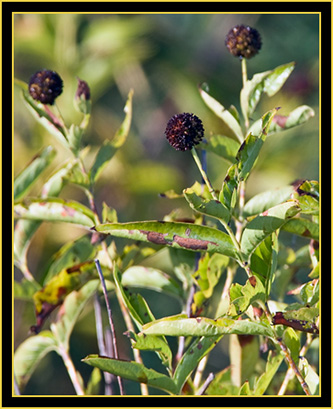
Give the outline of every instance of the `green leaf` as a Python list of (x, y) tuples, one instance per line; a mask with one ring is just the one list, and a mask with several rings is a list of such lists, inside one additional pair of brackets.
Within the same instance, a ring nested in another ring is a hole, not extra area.
[(303, 307), (296, 310), (288, 310), (284, 312), (276, 312), (272, 319), (273, 325), (284, 325), (295, 329), (301, 331), (315, 334), (319, 334), (319, 330), (316, 325), (317, 320), (319, 315), (319, 309), (314, 307)]
[(98, 368), (94, 368), (90, 376), (85, 393), (85, 395), (98, 395), (102, 394), (100, 392), (102, 380), (102, 376), (101, 372)]
[(189, 204), (192, 209), (198, 212), (215, 218), (224, 220), (224, 221), (228, 222), (230, 218), (230, 213), (226, 206), (220, 202), (216, 200), (207, 200), (202, 198), (195, 193), (191, 188), (186, 188), (183, 192), (185, 198)]
[(95, 227), (96, 231), (118, 237), (126, 238), (148, 242), (160, 245), (165, 245), (180, 249), (184, 249), (194, 251), (207, 251), (213, 253), (220, 253), (230, 257), (237, 258), (237, 253), (232, 241), (227, 234), (219, 230), (204, 226), (187, 223), (161, 222), (159, 221), (146, 221), (142, 222), (122, 223), (102, 224)]
[[(120, 292), (122, 299), (135, 323), (139, 330), (141, 330), (143, 325), (152, 321), (156, 320), (144, 298), (139, 294), (134, 294), (122, 285), (122, 275), (117, 265), (115, 263), (113, 274), (114, 280), (117, 287)], [(146, 337), (145, 343), (139, 340), (137, 335), (134, 333), (135, 340), (140, 344), (134, 344), (134, 347), (144, 346), (147, 348), (153, 347), (160, 358), (163, 364), (168, 365), (171, 370), (172, 364), (172, 353), (166, 340), (164, 337), (159, 337), (159, 339), (155, 339), (156, 337), (151, 338), (151, 336)]]
[(264, 284), (266, 291), (266, 301), (270, 293), (275, 271), (277, 266), (278, 246), (278, 240), (276, 232), (273, 233), (264, 239), (254, 251), (251, 256), (250, 263), (250, 268), (254, 275), (258, 277)]
[(318, 375), (313, 368), (308, 362), (308, 361), (304, 356), (301, 361), (301, 371), (303, 372), (305, 381), (309, 387), (310, 391), (312, 395), (319, 395), (320, 391), (320, 379)]
[(78, 290), (80, 288), (88, 281), (96, 276), (94, 265), (94, 263), (83, 263), (63, 270), (51, 279), (43, 288), (36, 292), (33, 296), (37, 321), (37, 325), (32, 327), (32, 331), (38, 332), (46, 319), (54, 309), (58, 307), (72, 291)]
[(160, 270), (153, 268), (141, 266), (133, 266), (125, 270), (122, 275), (121, 280), (122, 285), (126, 287), (137, 287), (146, 288), (172, 295), (182, 298), (183, 292), (181, 286), (171, 277), (165, 273)]
[(32, 199), (24, 203), (20, 203), (14, 206), (14, 214), (15, 218), (20, 218), (33, 220), (57, 222), (73, 223), (90, 229), (96, 222), (94, 213), (90, 209), (76, 201), (67, 201), (62, 199), (52, 198), (46, 198), (44, 199)]
[(14, 295), (15, 299), (19, 299), (32, 302), (31, 301), (33, 296), (36, 291), (40, 290), (41, 286), (35, 281), (28, 280), (24, 278), (19, 282), (14, 280)]
[(304, 214), (319, 215), (319, 183), (316, 181), (310, 181), (306, 180), (298, 186), (295, 193), (294, 198), (298, 200), (300, 205), (301, 211)]
[(66, 297), (61, 310), (56, 320), (56, 322), (51, 324), (51, 329), (60, 344), (64, 345), (69, 347), (69, 339), (73, 328), (80, 314), (87, 303), (95, 293), (100, 283), (99, 279), (94, 279), (85, 284), (81, 289), (77, 291), (73, 291)]
[(265, 372), (259, 377), (255, 384), (254, 389), (254, 395), (263, 395), (265, 392), (276, 373), (280, 366), (284, 358), (284, 356), (282, 352), (274, 356), (270, 350), (268, 356), (267, 360)]
[(203, 146), (206, 151), (212, 152), (218, 156), (228, 161), (229, 162), (234, 163), (237, 152), (240, 146), (238, 142), (231, 138), (226, 136), (220, 135), (211, 135)]
[(308, 219), (307, 219), (299, 217), (290, 220), (282, 226), (282, 229), (290, 233), (298, 235), (307, 238), (317, 240), (319, 240), (320, 235), (319, 234), (319, 224), (312, 221)]
[(298, 367), (300, 349), (301, 347), (300, 340), (296, 332), (293, 328), (289, 327), (287, 328), (286, 328), (283, 334), (283, 341), (284, 343), (288, 348), (290, 352), (292, 358), (296, 365)]
[(169, 392), (171, 394), (177, 394), (178, 390), (173, 380), (169, 377), (152, 369), (148, 369), (142, 364), (132, 361), (126, 361), (103, 357), (96, 355), (89, 355), (81, 361), (92, 366), (97, 367), (103, 371), (109, 372), (122, 378), (146, 384), (153, 387)]
[(266, 93), (270, 97), (276, 94), (281, 88), (293, 70), (296, 63), (292, 62), (276, 67), (275, 69), (256, 74), (255, 74), (251, 80), (247, 80), (241, 92), (241, 105), (243, 114), (245, 118), (251, 117), (263, 93)]
[(247, 320), (235, 320), (227, 318), (220, 318), (215, 320), (203, 317), (193, 318), (189, 318), (184, 314), (180, 314), (174, 316), (163, 318), (147, 324), (142, 327), (142, 332), (148, 335), (182, 336), (207, 336), (205, 337), (229, 334), (265, 335), (263, 336), (274, 337), (274, 334), (270, 326), (263, 323), (254, 322)]
[(206, 299), (208, 299), (212, 296), (214, 288), (218, 283), (221, 275), (227, 266), (229, 262), (229, 258), (220, 254), (213, 254), (211, 257), (209, 253), (206, 253), (204, 257), (200, 259), (199, 263), (198, 268), (194, 275), (194, 278), (199, 289), (195, 292), (194, 297), (194, 301), (197, 308), (200, 308)]
[(72, 124), (69, 129), (67, 136), (69, 145), (72, 151), (76, 154), (79, 152), (81, 144), (82, 137), (84, 133), (84, 130), (79, 126)]
[(14, 201), (21, 200), (37, 180), (42, 173), (49, 165), (55, 157), (56, 152), (52, 146), (48, 146), (35, 156), (29, 165), (15, 178), (14, 185)]
[(45, 110), (47, 109), (45, 105), (33, 99), (28, 93), (23, 91), (22, 93), (23, 99), (27, 106), (29, 110), (40, 124), (49, 132), (56, 137), (59, 142), (65, 147), (69, 150), (69, 145), (67, 139), (67, 131), (61, 123), (58, 118)]
[(258, 137), (255, 136), (250, 133), (242, 143), (236, 155), (236, 162), (228, 170), (222, 186), (219, 199), (228, 209), (232, 210), (236, 206), (237, 192), (239, 182), (247, 179), (257, 159), (262, 146), (266, 138), (269, 128), (278, 109), (273, 109), (262, 116), (261, 120), (262, 122), (261, 127), (261, 131)]
[[(287, 116), (281, 115), (276, 115), (272, 122), (268, 135), (269, 136), (275, 133), (290, 129), (294, 127), (302, 124), (306, 122), (315, 115), (313, 109), (305, 105), (303, 105), (298, 107), (292, 111)], [(250, 132), (255, 135), (259, 135), (261, 128), (261, 123), (259, 119), (253, 123), (249, 129), (249, 133)]]
[(197, 366), (203, 357), (209, 353), (216, 345), (222, 339), (223, 335), (216, 335), (218, 336), (203, 337), (193, 341), (181, 358), (175, 370), (174, 374), (173, 379), (177, 386), (179, 392), (181, 391), (186, 381), (193, 371)]
[(171, 370), (172, 366), (172, 353), (166, 340), (165, 337), (155, 336), (153, 335), (147, 336), (144, 334), (132, 334), (136, 340), (131, 339), (132, 343), (132, 347), (139, 350), (150, 351), (155, 351), (159, 356), (163, 364), (164, 365)]
[(275, 231), (281, 228), (285, 224), (287, 220), (296, 215), (300, 210), (297, 201), (291, 200), (273, 207), (267, 210), (249, 222), (244, 229), (241, 239), (241, 248), (244, 256), (248, 259), (252, 253), (256, 248), (264, 239)]
[(56, 340), (51, 332), (52, 331), (42, 331), (41, 333), (35, 336), (32, 336), (23, 341), (16, 350), (14, 356), (14, 371), (16, 379), (18, 383), (19, 388), (22, 388), (28, 381), (34, 370), (40, 361), (47, 353), (51, 351), (56, 350), (57, 346)]
[(218, 117), (225, 123), (238, 139), (241, 143), (244, 138), (242, 130), (239, 123), (231, 113), (221, 104), (217, 100), (212, 97), (201, 87), (198, 89), (203, 100), (206, 104), (214, 113)]
[(128, 95), (128, 98), (124, 110), (125, 114), (125, 118), (123, 122), (112, 140), (106, 140), (103, 144), (98, 152), (94, 162), (89, 172), (91, 184), (95, 183), (104, 168), (114, 155), (117, 151), (125, 142), (127, 138), (130, 129), (132, 117), (132, 101), (133, 91), (131, 90)]
[(274, 206), (284, 202), (291, 198), (291, 194), (295, 192), (294, 186), (287, 186), (279, 188), (272, 190), (266, 191), (258, 194), (252, 197), (245, 205), (243, 211), (243, 216), (247, 217), (261, 213), (270, 208)]
[(86, 261), (93, 258), (96, 251), (95, 247), (91, 244), (91, 240), (89, 236), (85, 235), (72, 242), (67, 243), (63, 246), (52, 256), (48, 270), (44, 279), (44, 283), (46, 283), (53, 277), (62, 270), (68, 268), (72, 266)]
[(255, 301), (260, 301), (265, 302), (266, 298), (265, 289), (261, 281), (254, 276), (252, 276), (247, 280), (245, 285), (241, 286), (237, 283), (232, 284), (230, 288), (230, 305), (228, 315), (235, 316), (243, 314), (248, 308), (251, 304), (252, 306)]
[(210, 384), (206, 391), (206, 395), (237, 395), (238, 393), (239, 388), (237, 386), (233, 385), (231, 378), (231, 370), (230, 366), (216, 374), (214, 379)]

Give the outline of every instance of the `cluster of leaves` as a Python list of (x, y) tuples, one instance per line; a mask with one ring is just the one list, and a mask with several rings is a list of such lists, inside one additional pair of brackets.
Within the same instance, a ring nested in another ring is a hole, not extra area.
[[(113, 139), (104, 141), (88, 171), (85, 166), (81, 140), (90, 119), (90, 101), (75, 102), (83, 117), (81, 124), (66, 127), (62, 120), (48, 108), (31, 98), (24, 83), (17, 81), (22, 90), (23, 100), (38, 122), (60, 141), (72, 155), (44, 184), (40, 197), (27, 198), (30, 189), (54, 158), (55, 150), (51, 146), (44, 148), (16, 178), (14, 188), (15, 201), (14, 212), (16, 220), (14, 246), (15, 265), (22, 271), (24, 278), (15, 284), (15, 297), (34, 302), (37, 322), (32, 328), (33, 335), (27, 338), (16, 350), (14, 364), (15, 378), (22, 389), (41, 358), (51, 350), (56, 351), (63, 359), (78, 394), (95, 394), (101, 378), (97, 369), (93, 371), (89, 384), (85, 386), (80, 375), (71, 365), (68, 340), (81, 310), (99, 289), (99, 282), (93, 259), (100, 259), (109, 290), (115, 292), (136, 326), (127, 332), (134, 351), (154, 351), (165, 368), (165, 374), (146, 367), (142, 362), (117, 359), (94, 354), (85, 357), (82, 361), (102, 371), (174, 394), (241, 395), (264, 395), (285, 358), (293, 374), (307, 385), (303, 392), (314, 394), (319, 392), (319, 376), (304, 356), (318, 332), (319, 305), (319, 182), (307, 180), (275, 190), (263, 192), (242, 203), (242, 191), (267, 137), (302, 124), (315, 114), (309, 106), (300, 106), (286, 116), (278, 115), (278, 108), (269, 111), (243, 131), (239, 114), (234, 107), (227, 109), (210, 94), (206, 86), (201, 86), (199, 91), (205, 104), (229, 127), (235, 138), (213, 134), (202, 145), (202, 149), (215, 153), (220, 159), (228, 161), (230, 165), (220, 190), (211, 191), (198, 182), (180, 193), (164, 192), (165, 198), (184, 197), (195, 215), (191, 222), (180, 222), (170, 215), (162, 221), (143, 221), (118, 223), (116, 211), (104, 203), (101, 218), (97, 213), (94, 203), (93, 188), (104, 167), (126, 140), (130, 128), (132, 112), (132, 91), (125, 105), (125, 119)], [(42, 283), (35, 280), (27, 265), (27, 252), (33, 236), (40, 224), (46, 222), (74, 223), (87, 231), (83, 236), (67, 244), (54, 255)], [(294, 62), (255, 75), (245, 82), (241, 94), (241, 110), (246, 124), (253, 113), (262, 95), (273, 96), (279, 91), (293, 70)], [(221, 370), (201, 393), (202, 381), (197, 367), (225, 335), (230, 337), (230, 366)], [(156, 319), (146, 301), (135, 288), (147, 288), (179, 299), (182, 310), (180, 314)], [(175, 268), (173, 276), (153, 267), (144, 267), (144, 261), (167, 248)], [(298, 269), (305, 266), (310, 269), (309, 279), (292, 292), (299, 300), (288, 304), (284, 299), (286, 289)], [(89, 200), (90, 208), (80, 203), (58, 198), (65, 184), (72, 184), (84, 190)], [(306, 238), (310, 241), (296, 252), (279, 241), (281, 231)], [(167, 336), (185, 338), (185, 348), (174, 358)], [(132, 240), (136, 243), (126, 246), (122, 252), (117, 251), (114, 241), (108, 242), (108, 235)], [(40, 330), (46, 319), (60, 305), (59, 312), (52, 320), (49, 330)], [(232, 282), (238, 267), (247, 277), (244, 285)], [(218, 306), (214, 305), (214, 297), (225, 274), (225, 284)], [(262, 349), (268, 354), (259, 369), (255, 364)]]

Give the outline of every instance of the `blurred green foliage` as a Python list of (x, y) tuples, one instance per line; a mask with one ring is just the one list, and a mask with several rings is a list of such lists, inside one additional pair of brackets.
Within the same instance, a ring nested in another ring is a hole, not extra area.
[[(84, 14), (16, 14), (14, 21), (14, 76), (26, 82), (35, 71), (45, 68), (57, 71), (64, 81), (64, 92), (56, 102), (65, 120), (80, 118), (72, 106), (78, 77), (89, 84), (92, 96), (92, 118), (84, 143), (90, 146), (86, 160), (91, 161), (103, 141), (113, 135), (123, 119), (122, 109), (130, 88), (134, 89), (132, 126), (128, 140), (104, 171), (96, 187), (96, 202), (101, 212), (103, 201), (117, 210), (119, 222), (150, 219), (160, 219), (178, 206), (182, 217), (189, 216), (185, 201), (176, 199), (172, 201), (159, 197), (158, 193), (173, 189), (178, 193), (200, 179), (190, 153), (176, 152), (165, 142), (164, 132), (167, 121), (173, 114), (181, 112), (193, 112), (202, 119), (207, 134), (229, 134), (223, 125), (203, 103), (198, 91), (198, 85), (207, 81), (212, 95), (227, 107), (233, 104), (239, 110), (239, 92), (241, 88), (240, 62), (229, 54), (224, 44), (224, 38), (231, 27), (237, 24), (249, 24), (261, 33), (263, 45), (259, 55), (248, 63), (248, 77), (291, 61), (296, 61), (296, 68), (282, 91), (272, 98), (263, 97), (252, 121), (273, 107), (281, 106), (281, 116), (303, 104), (311, 106), (317, 114), (306, 126), (297, 127), (267, 140), (255, 169), (250, 176), (247, 186), (248, 197), (265, 190), (291, 183), (296, 179), (319, 179), (319, 16), (315, 14), (144, 14), (103, 15)], [(58, 150), (56, 158), (47, 170), (49, 176), (68, 154), (28, 113), (20, 98), (19, 89), (14, 90), (14, 172), (16, 176), (42, 147), (51, 144)], [(77, 227), (43, 223), (34, 238), (29, 253), (29, 264), (37, 279), (45, 272), (49, 258), (67, 241), (80, 236), (83, 232)], [(25, 392), (33, 394), (43, 389), (45, 393), (58, 394), (55, 377), (66, 384), (60, 390), (65, 394), (74, 393), (59, 358), (50, 353), (32, 378)], [(80, 351), (72, 358), (79, 371), (90, 373), (91, 369), (80, 362), (82, 357), (96, 349), (92, 313), (88, 311), (84, 320), (80, 320), (73, 335), (73, 342), (79, 338)], [(26, 336), (28, 327), (34, 320), (32, 306), (18, 302), (15, 317), (15, 343), (19, 344)], [(207, 152), (208, 172), (213, 185), (220, 189), (228, 164)], [(157, 317), (178, 312), (175, 305), (167, 305), (167, 297), (147, 294), (156, 306), (154, 313)], [(80, 189), (69, 186), (62, 191), (61, 197), (87, 202)], [(217, 351), (227, 360), (227, 346), (222, 342)], [(119, 350), (122, 357), (130, 354), (129, 344)], [(128, 394), (138, 392), (136, 386), (125, 385)], [(32, 194), (40, 194), (41, 182), (35, 185)], [(44, 376), (48, 364), (53, 368), (49, 378)], [(117, 330), (122, 333), (122, 322)]]

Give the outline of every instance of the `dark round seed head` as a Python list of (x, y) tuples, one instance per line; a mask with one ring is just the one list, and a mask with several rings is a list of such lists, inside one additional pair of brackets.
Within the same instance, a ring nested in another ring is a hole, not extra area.
[(29, 85), (29, 93), (32, 97), (34, 99), (44, 104), (53, 105), (56, 98), (62, 93), (63, 83), (62, 79), (56, 72), (49, 70), (42, 70), (37, 72), (30, 78)]
[(182, 113), (173, 116), (168, 122), (165, 132), (165, 135), (170, 145), (177, 150), (185, 151), (192, 149), (193, 146), (200, 143), (204, 136), (204, 128), (200, 119), (196, 115), (189, 113)]
[(231, 54), (237, 57), (246, 58), (248, 59), (251, 58), (258, 53), (261, 48), (262, 43), (261, 38), (259, 32), (255, 29), (248, 26), (241, 25), (237, 25), (231, 29), (227, 35), (225, 40), (225, 44)]

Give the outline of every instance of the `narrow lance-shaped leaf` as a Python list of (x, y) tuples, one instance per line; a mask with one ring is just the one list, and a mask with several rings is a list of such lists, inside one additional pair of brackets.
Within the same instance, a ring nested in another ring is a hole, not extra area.
[(271, 351), (269, 351), (269, 354), (267, 360), (265, 371), (258, 379), (255, 384), (254, 389), (254, 394), (257, 395), (263, 395), (265, 392), (276, 373), (280, 366), (284, 358), (284, 356), (282, 352), (278, 353), (277, 355), (273, 355)]
[(126, 115), (124, 120), (117, 132), (112, 140), (106, 140), (103, 144), (98, 152), (94, 162), (90, 170), (89, 174), (92, 185), (98, 178), (103, 169), (114, 155), (119, 148), (124, 144), (127, 138), (130, 129), (132, 117), (132, 101), (133, 91), (131, 90), (128, 95), (128, 98), (124, 110)]
[(284, 225), (286, 221), (296, 215), (300, 210), (297, 201), (291, 200), (269, 209), (253, 219), (246, 226), (243, 232), (241, 240), (241, 249), (244, 256), (247, 259), (256, 248), (265, 238)]
[(58, 222), (74, 223), (84, 227), (89, 228), (96, 223), (94, 213), (87, 207), (75, 201), (66, 201), (62, 199), (50, 198), (43, 199), (37, 199), (31, 200), (25, 204), (26, 203), (20, 203), (14, 206), (14, 214), (15, 218), (20, 218), (34, 220)]
[(55, 157), (56, 152), (52, 146), (48, 146), (35, 156), (30, 164), (15, 178), (14, 185), (14, 200), (16, 201), (21, 199), (29, 190), (38, 179), (38, 178)]
[(178, 393), (178, 390), (173, 380), (169, 377), (152, 369), (147, 368), (142, 364), (132, 361), (117, 360), (115, 359), (94, 355), (89, 355), (81, 361), (92, 366), (97, 367), (103, 371), (109, 372), (124, 379), (144, 383), (148, 385), (168, 392), (172, 394)]
[(306, 238), (313, 239), (318, 241), (320, 232), (319, 224), (312, 221), (308, 219), (297, 217), (297, 218), (287, 221), (282, 227), (282, 229), (292, 234), (295, 234)]
[(202, 337), (193, 341), (186, 351), (183, 355), (176, 368), (174, 372), (173, 379), (177, 386), (179, 393), (188, 378), (204, 356), (205, 356), (216, 346), (218, 342), (222, 339), (223, 335), (218, 335), (216, 336)]
[(207, 251), (213, 253), (220, 253), (233, 258), (237, 259), (238, 255), (232, 241), (228, 235), (222, 231), (205, 226), (197, 225), (189, 223), (181, 223), (153, 221), (146, 221), (144, 222), (120, 223), (103, 224), (95, 226), (95, 230), (102, 233), (110, 234), (117, 237), (121, 237), (148, 242), (159, 245), (165, 245), (180, 249), (184, 249), (194, 251)]
[(247, 320), (237, 320), (226, 318), (211, 319), (203, 317), (189, 318), (184, 314), (180, 314), (174, 316), (163, 318), (144, 325), (142, 329), (142, 332), (148, 335), (183, 336), (207, 336), (205, 337), (229, 334), (264, 335), (262, 336), (274, 337), (274, 333), (268, 324), (260, 323)]
[(241, 143), (244, 138), (242, 130), (239, 123), (233, 115), (219, 102), (211, 96), (201, 87), (198, 89), (203, 100), (206, 104), (214, 113), (218, 117), (225, 123), (238, 139)]

